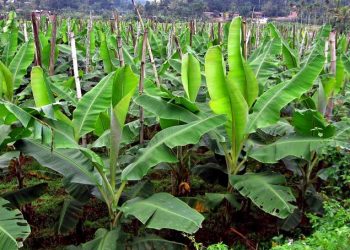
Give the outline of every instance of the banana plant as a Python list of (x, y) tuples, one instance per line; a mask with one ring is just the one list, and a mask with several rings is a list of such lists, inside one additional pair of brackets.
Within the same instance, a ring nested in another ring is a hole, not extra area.
[[(210, 116), (210, 114), (201, 113), (197, 101), (198, 92), (202, 84), (202, 75), (200, 63), (199, 61), (193, 53), (186, 53), (182, 58), (182, 62), (178, 59), (172, 59), (168, 60), (169, 65), (164, 65), (165, 68), (169, 68), (171, 64), (176, 69), (178, 74), (181, 74), (181, 83), (183, 88), (183, 92), (177, 91), (172, 92), (169, 90), (162, 87), (159, 89), (150, 84), (146, 84), (145, 94), (140, 96), (135, 99), (135, 103), (141, 106), (150, 113), (156, 116), (159, 121), (162, 128), (166, 128), (182, 124), (187, 124), (201, 119)], [(192, 152), (193, 147), (178, 147), (177, 152), (179, 163), (170, 165), (174, 178), (173, 189), (173, 193), (183, 194), (189, 191), (187, 187), (187, 191), (183, 189), (183, 185), (190, 185), (190, 175), (191, 158), (194, 159)]]
[[(17, 141), (15, 145), (20, 151), (35, 158), (40, 164), (58, 172), (73, 183), (92, 186), (95, 194), (106, 203), (109, 214), (111, 230), (117, 230), (122, 214), (135, 216), (148, 227), (157, 229), (166, 228), (174, 229), (188, 233), (193, 233), (199, 229), (204, 217), (180, 200), (166, 193), (160, 193), (144, 198), (138, 198), (124, 202), (120, 199), (129, 181), (139, 181), (156, 165), (163, 162), (174, 163), (178, 161), (170, 149), (191, 144), (195, 144), (200, 140), (201, 136), (224, 124), (226, 119), (222, 116), (212, 116), (196, 120), (187, 124), (172, 127), (162, 130), (149, 142), (147, 147), (140, 150), (135, 160), (123, 169), (118, 161), (120, 150), (120, 144), (131, 99), (136, 89), (138, 80), (129, 66), (115, 70), (91, 90), (79, 101), (76, 109), (73, 113), (73, 122), (70, 130), (60, 130), (68, 139), (62, 143), (60, 136), (58, 138), (61, 142), (57, 144), (53, 136), (53, 142), (43, 143), (32, 138), (28, 138)], [(98, 115), (108, 109), (110, 123), (109, 162), (105, 162), (93, 151), (73, 143), (87, 133), (93, 131)], [(48, 126), (54, 133), (58, 130), (54, 123), (47, 122)], [(66, 122), (64, 127), (69, 127)], [(53, 145), (60, 145), (54, 148)], [(144, 213), (145, 209), (149, 212)]]
[[(293, 115), (292, 121), (293, 129), (281, 135), (274, 137), (274, 141), (269, 143), (263, 142), (255, 142), (253, 149), (249, 152), (249, 156), (263, 163), (272, 164), (276, 163), (280, 161), (297, 177), (295, 186), (301, 201), (300, 209), (295, 209), (293, 213), (289, 215), (293, 222), (287, 219), (286, 222), (289, 226), (296, 227), (301, 222), (302, 212), (309, 211), (317, 213), (322, 212), (322, 195), (317, 192), (314, 183), (322, 171), (319, 160), (325, 147), (349, 149), (349, 124), (346, 120), (332, 124), (329, 123), (319, 111), (308, 109), (306, 110), (297, 110)], [(265, 130), (264, 133), (272, 131)], [(254, 189), (249, 189), (252, 193)]]
[(242, 37), (241, 30), (241, 18), (236, 18), (231, 22), (228, 44), (228, 53), (229, 71), (226, 75), (226, 66), (224, 61), (221, 47), (217, 46), (211, 47), (206, 54), (205, 63), (205, 71), (208, 90), (211, 100), (209, 104), (214, 113), (227, 115), (228, 120), (225, 126), (229, 142), (231, 145), (231, 149), (225, 149), (228, 173), (234, 175), (239, 171), (240, 167), (238, 163), (238, 159), (240, 155), (246, 135), (246, 129), (249, 109), (253, 104), (258, 95), (258, 83), (252, 70), (243, 58), (241, 46)]
[(19, 88), (23, 81), (23, 79), (27, 72), (28, 67), (32, 64), (34, 57), (34, 43), (32, 41), (22, 44), (16, 54), (16, 49), (13, 54), (11, 62), (8, 58), (9, 64), (7, 65), (0, 61), (0, 97), (5, 99), (9, 101), (13, 101), (13, 97), (16, 90)]
[[(221, 47), (217, 46), (212, 47), (207, 51), (205, 68), (208, 91), (211, 99), (210, 106), (213, 111), (218, 114), (225, 114), (228, 119), (226, 126), (226, 131), (229, 143), (223, 143), (227, 165), (227, 172), (230, 176), (230, 184), (244, 196), (249, 197), (258, 207), (271, 214), (280, 218), (285, 218), (294, 211), (295, 207), (291, 202), (296, 201), (290, 189), (284, 186), (286, 182), (284, 178), (272, 175), (258, 174), (246, 174), (242, 176), (237, 175), (243, 168), (248, 156), (240, 160), (242, 150), (250, 134), (275, 124), (280, 121), (280, 110), (295, 99), (299, 98), (310, 89), (322, 70), (324, 63), (324, 57), (320, 53), (322, 45), (316, 43), (315, 48), (309, 56), (307, 61), (297, 74), (289, 80), (278, 84), (272, 87), (258, 97), (258, 83), (252, 70), (242, 57), (241, 41), (241, 18), (239, 17), (233, 20), (230, 26), (228, 41), (228, 58), (229, 70), (226, 74), (226, 67)], [(295, 68), (298, 64), (286, 43), (282, 41), (282, 49), (288, 68)], [(267, 199), (257, 193), (258, 188), (270, 195), (269, 203)], [(270, 32), (274, 32), (274, 39), (281, 39), (280, 35), (270, 26)], [(249, 152), (248, 146), (245, 150)]]

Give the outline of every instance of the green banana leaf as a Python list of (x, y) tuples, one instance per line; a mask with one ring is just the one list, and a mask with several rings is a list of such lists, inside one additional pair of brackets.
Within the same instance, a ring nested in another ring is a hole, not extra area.
[(12, 101), (14, 91), (13, 84), (13, 77), (9, 69), (0, 61), (0, 97), (4, 96), (8, 101)]
[(345, 71), (344, 62), (340, 56), (338, 56), (336, 60), (336, 73), (335, 77), (336, 77), (335, 89), (335, 93), (339, 93), (344, 86), (345, 82)]
[(110, 52), (107, 45), (106, 36), (104, 33), (100, 32), (101, 45), (100, 50), (100, 55), (103, 61), (104, 69), (105, 73), (111, 73), (113, 70), (114, 72), (114, 66), (113, 66), (110, 54)]
[[(79, 146), (74, 138), (73, 128), (67, 124), (63, 122), (56, 120), (48, 120), (42, 121), (37, 118), (33, 112), (33, 110), (26, 110), (12, 103), (4, 101), (0, 101), (0, 107), (4, 107), (7, 112), (6, 116), (8, 120), (19, 121), (24, 128), (33, 128), (32, 132), (35, 136), (35, 129), (42, 129), (45, 127), (49, 130), (49, 134), (47, 136), (54, 140), (49, 142), (57, 148), (78, 148)], [(39, 132), (39, 139), (44, 135)], [(44, 106), (43, 109), (44, 109), (48, 106)], [(37, 112), (37, 110), (34, 111)]]
[(36, 106), (36, 107), (40, 107), (48, 105), (54, 103), (54, 98), (50, 88), (45, 78), (44, 73), (42, 68), (38, 66), (34, 66), (31, 72), (31, 86), (34, 99)]
[[(45, 76), (42, 68), (38, 66), (36, 66), (32, 68), (31, 77), (31, 87), (36, 107), (42, 108), (42, 107), (53, 104), (55, 102), (53, 94), (50, 88), (50, 86)], [(56, 118), (68, 124), (69, 125), (71, 125), (71, 120), (56, 107), (54, 107), (54, 113)]]
[(23, 205), (27, 204), (35, 200), (41, 196), (46, 193), (48, 185), (47, 183), (41, 183), (36, 185), (28, 187), (23, 188), (18, 190), (7, 192), (0, 195), (3, 198), (10, 202), (10, 203), (18, 208)]
[(131, 99), (135, 92), (136, 88), (138, 84), (138, 77), (134, 74), (129, 66), (125, 66), (117, 71), (113, 86), (113, 90), (111, 108), (110, 131), (110, 165), (111, 185), (114, 187), (116, 183), (115, 176), (117, 169), (118, 164), (117, 159), (119, 154), (120, 144), (122, 140), (123, 129), (128, 111)]
[(291, 202), (295, 202), (296, 200), (292, 193), (291, 189), (286, 186), (286, 180), (283, 175), (266, 172), (257, 174), (253, 173), (248, 173), (244, 175), (240, 175), (230, 176), (230, 182), (233, 187), (237, 190), (244, 196), (250, 198), (254, 204), (265, 212), (283, 219), (287, 218), (291, 213), (295, 210), (296, 206), (292, 205)]
[(323, 68), (324, 63), (324, 59), (323, 55), (310, 56), (310, 60), (299, 72), (299, 73), (290, 80), (279, 84), (273, 87), (260, 96), (253, 107), (253, 113), (249, 117), (246, 132), (251, 133), (255, 131), (259, 128), (263, 128), (276, 123), (280, 117), (280, 110), (289, 103), (298, 98), (310, 89)]
[(14, 84), (13, 83), (14, 89), (17, 89), (21, 84), (23, 80), (23, 77), (26, 75), (28, 67), (32, 64), (34, 57), (34, 43), (31, 41), (28, 42), (23, 44), (11, 62), (9, 66), (9, 70), (10, 70), (13, 76)]
[(293, 116), (292, 123), (296, 131), (299, 135), (308, 136), (327, 138), (331, 137), (335, 134), (336, 130), (336, 129), (333, 125), (329, 124), (326, 120), (322, 115), (322, 114), (314, 110), (311, 110), (307, 109), (309, 110), (298, 111), (294, 112)]
[(206, 54), (205, 63), (205, 69), (208, 89), (210, 97), (211, 97), (210, 106), (214, 113), (226, 115), (227, 119), (226, 128), (227, 133), (232, 143), (233, 152), (237, 155), (233, 158), (237, 158), (241, 149), (241, 145), (245, 137), (245, 130), (248, 114), (248, 105), (239, 88), (239, 85), (231, 78), (226, 78), (223, 66), (223, 56), (220, 47), (211, 47)]
[(58, 222), (57, 221), (56, 229), (59, 234), (64, 234), (68, 233), (73, 229), (75, 228), (80, 218), (82, 217), (83, 213), (83, 209), (84, 203), (76, 200), (74, 199), (66, 199), (63, 204)]
[(333, 139), (328, 139), (316, 137), (293, 136), (285, 137), (280, 139), (274, 143), (257, 147), (249, 152), (249, 157), (256, 159), (260, 162), (267, 163), (275, 163), (284, 158), (288, 156), (294, 156), (302, 159), (309, 160), (311, 159), (312, 152), (324, 147), (326, 142), (331, 142)]
[(31, 231), (30, 227), (19, 210), (15, 209), (11, 209), (8, 201), (0, 197), (0, 249), (14, 250), (18, 249), (23, 246), (23, 242), (29, 235)]
[(257, 79), (261, 87), (265, 86), (266, 84), (267, 79), (273, 75), (278, 72), (278, 61), (275, 57), (281, 54), (281, 43), (280, 39), (276, 38), (274, 38), (270, 40), (265, 44), (263, 45), (262, 46), (261, 54), (260, 52), (249, 64), (255, 73)]
[(148, 198), (144, 199), (135, 198), (135, 200), (131, 200), (124, 203), (121, 209), (125, 214), (127, 216), (132, 215), (145, 224), (147, 228), (158, 229), (162, 229), (166, 228), (193, 234), (200, 228), (204, 218), (200, 213), (190, 207), (184, 202), (173, 196), (167, 193), (157, 193)]
[(155, 249), (179, 250), (182, 250), (186, 248), (184, 244), (167, 240), (164, 239), (156, 235), (145, 235), (147, 236), (134, 238), (132, 242), (130, 244), (130, 248), (134, 250)]
[(241, 17), (236, 17), (232, 22), (230, 26), (228, 41), (228, 59), (229, 69), (228, 78), (232, 85), (238, 85), (230, 91), (236, 91), (238, 88), (244, 97), (249, 107), (254, 103), (258, 95), (258, 84), (255, 75), (250, 67), (245, 61), (243, 57), (241, 44), (242, 42), (242, 30), (241, 32), (242, 22)]
[(77, 96), (76, 98), (76, 93), (74, 93), (72, 89), (65, 85), (65, 84), (70, 82), (71, 80), (74, 84), (74, 78), (72, 77), (70, 78), (62, 84), (61, 82), (54, 81), (48, 81), (50, 86), (50, 88), (57, 98), (59, 100), (63, 100), (71, 103), (75, 106), (77, 105), (78, 101)]
[(182, 61), (181, 69), (182, 83), (185, 91), (190, 101), (195, 102), (199, 89), (201, 85), (201, 74), (200, 65), (199, 61), (195, 58), (195, 56), (189, 53), (188, 53), (183, 56)]
[(349, 74), (350, 74), (350, 57), (349, 59), (346, 55), (342, 55), (342, 59), (345, 71)]
[(13, 58), (17, 50), (18, 44), (18, 28), (14, 27), (6, 34), (7, 36), (6, 47), (5, 47), (3, 52), (2, 55), (2, 60), (6, 66), (8, 66)]
[(121, 247), (117, 242), (118, 238), (119, 238), (120, 230), (115, 230), (109, 231), (103, 228), (101, 228), (96, 231), (94, 239), (77, 247), (76, 247), (72, 249), (87, 250), (120, 250), (124, 249), (122, 245)]
[(98, 84), (83, 96), (78, 103), (77, 107), (73, 113), (73, 123), (75, 130), (75, 137), (77, 140), (84, 135), (94, 130), (96, 122), (101, 112), (103, 112), (110, 107), (111, 103), (113, 84), (115, 77), (116, 72), (112, 72), (101, 80)]
[(213, 116), (184, 125), (174, 126), (161, 131), (151, 140), (146, 148), (142, 150), (136, 161), (127, 166), (122, 172), (122, 180), (139, 180), (143, 178), (151, 168), (158, 164), (163, 162), (172, 163), (176, 163), (178, 160), (170, 149), (179, 146), (184, 146), (188, 144), (196, 144), (200, 140), (201, 136), (222, 125), (227, 121), (223, 116)]
[(124, 126), (129, 107), (131, 99), (134, 94), (138, 84), (138, 78), (133, 72), (130, 66), (125, 66), (117, 71), (114, 81), (113, 85), (112, 104), (115, 114), (122, 128)]
[(72, 182), (77, 183), (97, 186), (101, 184), (101, 178), (97, 171), (93, 166), (91, 162), (80, 150), (76, 149), (53, 149), (49, 146), (42, 144), (38, 141), (27, 139), (16, 141), (15, 147), (22, 152), (27, 155), (29, 155), (36, 159), (42, 166), (49, 168), (61, 174), (66, 177), (70, 177)]
[(298, 68), (299, 66), (299, 62), (298, 57), (296, 54), (297, 52), (290, 48), (290, 47), (286, 41), (284, 39), (280, 33), (277, 29), (273, 24), (269, 24), (269, 26), (268, 26), (273, 37), (276, 38), (280, 39), (280, 40), (282, 44), (282, 52), (284, 63), (288, 69)]
[(160, 118), (184, 122), (187, 123), (192, 122), (198, 120), (198, 116), (193, 113), (187, 109), (178, 105), (174, 104), (159, 97), (147, 95), (145, 94), (138, 97), (134, 100), (135, 103), (141, 106), (146, 110), (151, 113), (152, 113)]

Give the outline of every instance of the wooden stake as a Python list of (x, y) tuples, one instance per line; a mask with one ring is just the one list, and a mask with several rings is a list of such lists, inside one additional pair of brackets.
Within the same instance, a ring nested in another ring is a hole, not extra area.
[(172, 56), (173, 52), (173, 42), (174, 38), (173, 40), (174, 34), (174, 28), (173, 26), (169, 33), (168, 39), (167, 50), (167, 57), (168, 59)]
[(243, 55), (245, 60), (247, 60), (247, 47), (246, 42), (247, 44), (246, 29), (246, 21), (243, 21), (242, 24), (242, 30), (243, 46)]
[(294, 22), (292, 30), (293, 37), (292, 44), (292, 48), (295, 49), (296, 44), (295, 46), (296, 36), (296, 25)]
[(111, 33), (113, 34), (115, 31), (115, 21), (111, 20), (110, 21), (110, 25)]
[(119, 35), (118, 34), (117, 41), (118, 51), (118, 55), (120, 63), (120, 66), (123, 67), (125, 66), (123, 51), (122, 42), (122, 37)]
[(195, 18), (193, 21), (193, 32), (195, 36), (197, 33), (197, 22)]
[(119, 17), (118, 13), (113, 12), (115, 25), (116, 31), (118, 36), (120, 33), (120, 28)]
[(28, 42), (29, 41), (28, 37), (27, 28), (27, 24), (25, 19), (23, 23), (23, 28), (24, 38), (25, 42)]
[[(330, 34), (329, 38), (330, 56), (330, 73), (332, 73), (335, 77), (336, 73), (336, 32), (334, 31), (333, 30)], [(330, 97), (329, 100), (326, 111), (326, 118), (329, 120), (331, 120), (333, 115), (334, 101), (334, 93), (332, 92)]]
[(39, 37), (38, 24), (35, 12), (32, 12), (32, 17), (31, 15), (32, 21), (33, 30), (34, 36), (35, 46), (36, 52), (36, 56), (35, 65), (38, 66), (42, 67), (41, 54), (41, 50)]
[(133, 25), (130, 23), (129, 26), (129, 32), (131, 35), (131, 36), (133, 47), (135, 47), (136, 41), (134, 33)]
[[(147, 38), (147, 47), (150, 59), (153, 69), (154, 74), (157, 87), (160, 87), (160, 81), (158, 75), (157, 69), (155, 63), (152, 51), (149, 40)], [(132, 0), (132, 3), (139, 19), (142, 29), (145, 30), (145, 26), (139, 11), (136, 5), (134, 0)]]
[(86, 74), (90, 72), (90, 60), (91, 52), (90, 48), (91, 44), (91, 38), (90, 34), (92, 30), (92, 17), (90, 12), (90, 17), (88, 21), (87, 29), (86, 44), (86, 55), (85, 68), (85, 72)]
[(335, 75), (336, 73), (336, 32), (334, 31), (330, 33), (329, 42), (331, 56), (330, 67), (330, 72)]
[(189, 23), (190, 37), (190, 47), (192, 47), (193, 39), (193, 23), (191, 20)]
[(221, 31), (222, 29), (222, 25), (221, 22), (218, 22), (218, 42), (220, 45), (222, 37)]
[(255, 45), (255, 49), (258, 48), (260, 40), (260, 25), (258, 21), (257, 25), (256, 34)]
[(50, 76), (54, 75), (55, 54), (56, 42), (57, 24), (57, 18), (56, 14), (55, 14), (51, 16), (52, 18), (52, 32), (50, 44), (51, 45), (50, 54), (50, 59), (49, 72)]
[(179, 53), (180, 59), (182, 59), (182, 55), (183, 57), (181, 46), (179, 41), (177, 37), (176, 38), (176, 34), (174, 31), (174, 39), (178, 53)]

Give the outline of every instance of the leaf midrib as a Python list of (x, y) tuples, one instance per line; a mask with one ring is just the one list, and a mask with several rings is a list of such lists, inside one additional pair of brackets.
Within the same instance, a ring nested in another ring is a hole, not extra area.
[(10, 238), (12, 242), (13, 242), (18, 246), (16, 239), (12, 237), (12, 236), (5, 228), (1, 226), (1, 222), (0, 224), (0, 231), (5, 232), (3, 233), (9, 237), (7, 238)]

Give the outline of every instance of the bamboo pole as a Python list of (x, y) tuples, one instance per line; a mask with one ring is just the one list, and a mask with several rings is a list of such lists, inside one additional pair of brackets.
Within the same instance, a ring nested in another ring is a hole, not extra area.
[[(144, 32), (142, 47), (141, 64), (140, 71), (139, 90), (139, 95), (140, 97), (143, 93), (144, 89), (144, 81), (146, 74), (145, 66), (146, 64), (146, 54), (148, 35), (148, 31), (147, 28)], [(144, 142), (144, 110), (141, 105), (140, 108), (139, 116), (140, 122), (140, 133), (139, 137), (140, 144), (143, 144)]]
[[(76, 46), (74, 32), (70, 32), (70, 36), (69, 38), (71, 46), (71, 53), (73, 64), (73, 69), (75, 82), (76, 88), (76, 95), (78, 100), (80, 100), (82, 97), (81, 85), (80, 83), (78, 65), (77, 55)], [(86, 136), (83, 136), (82, 139), (82, 145), (83, 147), (87, 147), (87, 145)]]
[(172, 27), (169, 33), (168, 39), (167, 50), (167, 57), (168, 59), (172, 56), (173, 52), (173, 47), (174, 33), (173, 35), (174, 31), (174, 27)]
[(134, 56), (136, 57), (138, 56), (137, 52), (138, 54), (138, 43), (140, 35), (141, 30), (141, 26), (140, 22), (137, 22), (137, 32), (135, 41), (134, 50)]
[(52, 20), (52, 32), (50, 44), (51, 45), (50, 52), (50, 59), (49, 72), (50, 76), (54, 75), (55, 57), (56, 42), (57, 24), (57, 18), (56, 14), (54, 14), (51, 16)]
[[(155, 63), (152, 51), (149, 40), (147, 38), (147, 46), (148, 52), (153, 69), (154, 74), (157, 87), (160, 87), (160, 81), (158, 75), (157, 69)], [(132, 3), (139, 19), (142, 29), (145, 30), (145, 26), (139, 11), (136, 5), (134, 0), (132, 0)]]
[(70, 34), (71, 52), (73, 54), (71, 54), (73, 62), (74, 80), (75, 78), (76, 92), (77, 98), (80, 99), (82, 98), (82, 94), (80, 82), (79, 76), (78, 65), (77, 55), (76, 50), (76, 46), (74, 32), (71, 32)]

